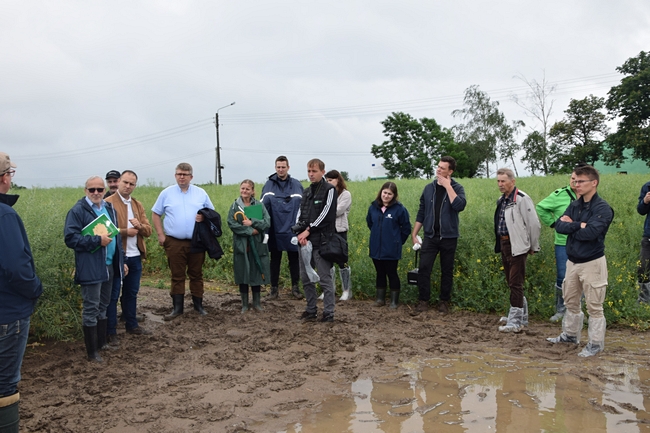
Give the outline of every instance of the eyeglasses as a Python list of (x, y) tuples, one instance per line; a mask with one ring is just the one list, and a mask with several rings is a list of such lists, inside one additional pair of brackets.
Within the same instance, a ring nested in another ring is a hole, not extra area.
[(192, 176), (192, 174), (188, 173), (175, 173), (176, 176), (181, 177), (185, 177)]
[(85, 188), (91, 193), (103, 193), (105, 189), (106, 188)]
[(16, 170), (9, 170), (2, 173), (2, 176), (7, 175), (7, 174), (11, 176), (9, 177), (14, 177), (15, 171)]
[(584, 183), (593, 181), (593, 179), (588, 179), (590, 180), (571, 180), (570, 183), (575, 186), (580, 185)]

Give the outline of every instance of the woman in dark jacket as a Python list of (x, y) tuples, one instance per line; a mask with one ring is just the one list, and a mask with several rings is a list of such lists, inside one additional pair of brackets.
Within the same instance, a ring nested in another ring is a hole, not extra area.
[(372, 259), (377, 272), (376, 283), (377, 298), (375, 304), (377, 306), (384, 306), (387, 286), (386, 278), (391, 292), (391, 301), (390, 308), (397, 308), (400, 290), (400, 280), (397, 272), (398, 262), (401, 258), (403, 245), (410, 235), (411, 229), (408, 210), (398, 201), (397, 185), (393, 182), (386, 182), (382, 186), (375, 200), (370, 206), (366, 219), (370, 232), (369, 254)]
[[(233, 262), (235, 283), (239, 285), (242, 302), (242, 314), (249, 309), (249, 284), (253, 295), (253, 308), (258, 311), (262, 310), (260, 302), (261, 285), (268, 283), (270, 277), (269, 254), (268, 246), (264, 241), (264, 231), (270, 228), (270, 217), (265, 207), (254, 198), (254, 183), (247, 179), (240, 183), (240, 197), (234, 202), (229, 211), (227, 222), (233, 233)], [(251, 212), (252, 206), (258, 206), (257, 212)], [(254, 214), (262, 218), (257, 218)]]

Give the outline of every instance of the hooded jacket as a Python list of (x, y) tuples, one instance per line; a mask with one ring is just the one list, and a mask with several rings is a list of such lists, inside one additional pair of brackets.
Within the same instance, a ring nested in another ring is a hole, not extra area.
[(41, 282), (35, 272), (35, 266), (30, 246), (22, 220), (12, 207), (18, 199), (17, 195), (0, 194), (0, 325), (7, 324), (29, 317), (33, 312), (37, 301), (43, 290)]
[[(82, 285), (90, 285), (104, 282), (109, 280), (109, 275), (106, 268), (107, 248), (101, 246), (101, 236), (83, 236), (80, 231), (98, 217), (95, 212), (83, 197), (71, 208), (66, 217), (64, 229), (64, 237), (67, 247), (73, 249), (75, 253), (75, 283)], [(121, 279), (123, 275), (124, 251), (122, 247), (121, 235), (119, 233), (115, 238), (116, 246), (113, 261), (114, 275)], [(117, 226), (117, 216), (112, 205), (107, 202), (103, 202), (113, 223)], [(101, 247), (93, 253), (97, 247)]]
[(271, 218), (271, 226), (269, 230), (269, 249), (272, 251), (298, 251), (297, 245), (291, 244), (291, 239), (294, 235), (290, 229), (296, 222), (296, 218), (299, 211), (303, 190), (302, 184), (297, 180), (288, 175), (286, 179), (282, 180), (274, 173), (269, 177), (262, 190), (262, 196), (260, 200), (265, 206)]

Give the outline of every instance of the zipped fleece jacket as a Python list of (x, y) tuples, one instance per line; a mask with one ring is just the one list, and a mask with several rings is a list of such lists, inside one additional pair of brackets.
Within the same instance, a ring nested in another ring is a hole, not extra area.
[[(152, 227), (148, 219), (141, 203), (131, 196), (131, 205), (134, 217), (140, 222), (141, 226), (138, 232), (136, 243), (141, 256), (142, 260), (146, 260), (146, 247), (144, 238), (152, 235)], [(127, 206), (123, 201), (119, 193), (115, 193), (104, 200), (112, 204), (117, 214), (118, 226), (122, 240), (122, 246), (124, 251), (126, 251), (128, 220), (128, 210)]]
[[(322, 178), (320, 182), (315, 182), (305, 189), (303, 195), (300, 206), (297, 222), (302, 222), (305, 227), (309, 226), (309, 233), (308, 240), (310, 240), (314, 249), (320, 247), (321, 234), (326, 233), (334, 233), (336, 216), (337, 202), (338, 195), (335, 187)], [(274, 217), (271, 217), (272, 222)]]
[(641, 215), (646, 215), (644, 225), (643, 238), (650, 238), (650, 204), (646, 204), (642, 201), (649, 190), (650, 192), (650, 182), (648, 182), (642, 186), (637, 207), (637, 212)]
[(370, 206), (367, 214), (366, 221), (370, 232), (369, 255), (372, 259), (383, 260), (399, 260), (402, 256), (402, 247), (408, 238), (410, 237), (411, 229), (410, 219), (408, 211), (400, 202), (396, 202), (390, 206), (383, 213), (381, 209), (382, 205), (373, 200)]
[[(532, 199), (525, 193), (517, 188), (515, 188), (513, 202), (509, 204), (505, 210), (505, 220), (509, 235), (513, 257), (519, 255), (526, 254), (530, 251), (536, 252), (540, 250), (539, 240), (541, 227)], [(494, 228), (496, 240), (495, 250), (496, 254), (501, 252), (501, 243), (497, 232), (498, 228), (499, 211), (502, 201), (506, 198), (503, 194), (497, 201), (497, 205), (494, 217)]]
[(29, 317), (33, 312), (39, 297), (42, 293), (43, 289), (41, 282), (35, 272), (35, 266), (30, 246), (22, 220), (12, 207), (18, 199), (17, 195), (0, 194), (0, 325), (8, 324)]
[[(106, 266), (106, 254), (107, 248), (101, 246), (101, 236), (85, 236), (81, 234), (82, 229), (98, 217), (84, 197), (75, 204), (67, 214), (64, 229), (64, 237), (66, 246), (74, 250), (75, 254), (75, 282), (80, 285), (90, 285), (108, 281), (109, 276)], [(115, 278), (122, 278), (124, 258), (124, 251), (122, 247), (121, 235), (119, 233), (115, 239), (116, 245), (113, 265)], [(117, 216), (111, 203), (104, 202), (113, 223), (117, 226)], [(97, 246), (101, 247), (96, 251), (91, 253)]]
[[(603, 257), (605, 248), (604, 240), (615, 213), (607, 202), (596, 193), (589, 202), (585, 203), (582, 197), (571, 203), (564, 213), (574, 221), (570, 223), (557, 220), (555, 227), (556, 231), (568, 235), (566, 252), (569, 260), (574, 263), (585, 263)], [(586, 222), (586, 228), (581, 228), (581, 222)]]
[[(539, 217), (542, 223), (552, 228), (555, 228), (555, 223), (559, 217), (563, 214), (572, 201), (576, 200), (576, 195), (569, 185), (556, 190), (547, 197), (537, 204), (536, 209)], [(567, 239), (567, 235), (555, 231), (555, 245), (566, 246)]]
[(304, 189), (299, 181), (288, 175), (284, 181), (280, 180), (276, 173), (269, 177), (262, 190), (262, 196), (260, 200), (265, 206), (271, 218), (271, 227), (269, 231), (269, 239), (268, 246), (271, 251), (287, 251), (298, 252), (298, 246), (291, 244), (291, 239), (294, 235), (290, 229), (296, 222)]
[[(440, 224), (441, 238), (459, 238), (459, 213), (465, 209), (466, 205), (466, 199), (464, 189), (459, 183), (452, 179), (451, 185), (457, 195), (453, 202), (449, 202), (447, 191), (445, 191), (443, 200), (440, 211)], [(434, 235), (435, 213), (434, 209), (436, 198), (436, 194), (437, 178), (431, 183), (426, 185), (420, 198), (420, 204), (416, 218), (416, 222), (420, 222), (424, 230), (425, 237), (432, 238)]]

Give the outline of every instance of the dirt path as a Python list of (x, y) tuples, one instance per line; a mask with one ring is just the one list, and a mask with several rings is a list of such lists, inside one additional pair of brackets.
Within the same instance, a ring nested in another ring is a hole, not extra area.
[[(349, 395), (351, 383), (360, 377), (375, 377), (393, 370), (396, 364), (416, 357), (425, 358), (443, 354), (451, 355), (497, 347), (503, 348), (504, 353), (527, 355), (579, 364), (596, 373), (604, 360), (578, 358), (575, 347), (549, 345), (543, 338), (559, 333), (559, 326), (536, 322), (519, 335), (500, 334), (495, 330), (498, 317), (458, 312), (445, 316), (433, 311), (415, 316), (407, 305), (395, 311), (374, 308), (369, 300), (337, 303), (335, 323), (302, 323), (297, 319), (304, 309), (304, 301), (291, 300), (286, 294), (278, 300), (264, 303), (265, 312), (241, 314), (238, 294), (207, 292), (204, 303), (209, 315), (201, 318), (191, 310), (190, 301), (186, 298), (186, 314), (170, 323), (156, 320), (170, 311), (171, 302), (167, 291), (143, 287), (140, 294), (139, 309), (150, 317), (144, 324), (154, 332), (152, 336), (130, 336), (120, 330), (121, 342), (119, 350), (103, 352), (104, 364), (100, 366), (86, 362), (83, 343), (49, 343), (28, 350), (23, 366), (21, 413), (22, 432), (156, 432), (276, 432), (301, 419), (305, 409), (316, 406), (328, 395)], [(637, 353), (622, 346), (611, 345), (606, 348), (608, 357), (648, 359), (647, 352)], [(630, 330), (609, 330), (610, 335), (624, 336), (632, 334)]]

